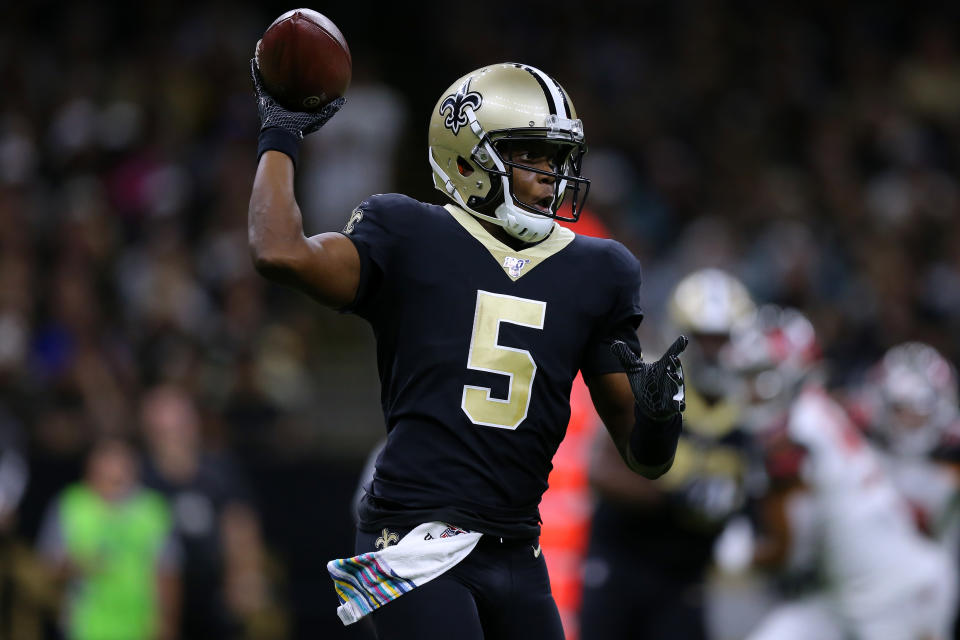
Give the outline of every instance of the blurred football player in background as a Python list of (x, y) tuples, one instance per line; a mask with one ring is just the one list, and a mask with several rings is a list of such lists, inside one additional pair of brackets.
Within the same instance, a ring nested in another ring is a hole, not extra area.
[[(950, 553), (956, 567), (960, 553), (960, 416), (958, 410), (958, 388), (955, 368), (933, 347), (919, 342), (908, 342), (890, 348), (869, 372), (857, 406), (865, 411), (861, 416), (870, 436), (883, 450), (895, 484), (907, 500), (920, 527)], [(960, 625), (954, 624), (954, 638), (960, 634)]]
[(581, 623), (583, 639), (693, 639), (706, 637), (704, 614), (704, 582), (712, 557), (714, 543), (729, 519), (744, 505), (749, 439), (740, 428), (741, 413), (732, 376), (721, 368), (719, 353), (729, 339), (731, 327), (754, 312), (754, 304), (743, 283), (722, 270), (710, 268), (696, 271), (682, 279), (671, 295), (668, 310), (672, 328), (691, 337), (685, 363), (687, 408), (673, 469), (657, 480), (647, 480), (629, 472), (606, 439), (597, 441), (589, 477), (598, 496), (584, 574), (584, 596)]
[(754, 321), (735, 329), (724, 360), (743, 376), (753, 408), (749, 424), (763, 444), (770, 485), (761, 510), (761, 525), (754, 556), (757, 565), (768, 567), (814, 566), (820, 571), (813, 591), (773, 610), (749, 636), (750, 640), (787, 640), (794, 638), (889, 640), (945, 638), (951, 618), (957, 577), (947, 554), (922, 536), (877, 451), (871, 446), (840, 405), (824, 389), (819, 348), (812, 323), (798, 311), (769, 306), (760, 309)]
[[(258, 167), (249, 206), (249, 237), (254, 263), (263, 276), (298, 288), (323, 304), (367, 319), (376, 334), (387, 441), (360, 505), (356, 557), (328, 563), (342, 603), (338, 613), (349, 624), (370, 612), (380, 640), (453, 634), (461, 638), (562, 639), (563, 632), (539, 543), (539, 502), (570, 415), (569, 398), (574, 377), (582, 371), (595, 404), (620, 453), (634, 471), (654, 478), (672, 465), (685, 401), (679, 356), (687, 342), (682, 336), (656, 363), (642, 363), (636, 329), (643, 315), (639, 305), (640, 270), (636, 258), (619, 243), (579, 236), (555, 223), (557, 218), (577, 219), (590, 184), (580, 173), (585, 147), (583, 127), (567, 94), (554, 79), (536, 68), (515, 63), (488, 66), (463, 76), (441, 95), (431, 117), (428, 156), (435, 185), (449, 202), (445, 206), (429, 205), (398, 194), (372, 196), (354, 210), (342, 232), (305, 237), (293, 184), (300, 139), (321, 127), (342, 106), (342, 99), (315, 113), (291, 113), (263, 90), (255, 61), (251, 63), (261, 120)], [(557, 212), (565, 198), (572, 204), (569, 217)]]

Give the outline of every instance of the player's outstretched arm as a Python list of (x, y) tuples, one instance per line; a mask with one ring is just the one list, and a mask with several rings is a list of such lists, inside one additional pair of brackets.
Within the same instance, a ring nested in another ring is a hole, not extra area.
[(615, 341), (612, 346), (613, 352), (623, 365), (625, 372), (600, 375), (587, 380), (595, 406), (623, 458), (630, 468), (647, 478), (657, 478), (668, 470), (672, 465), (682, 424), (681, 414), (685, 407), (683, 374), (679, 356), (687, 345), (687, 337), (681, 336), (658, 361), (648, 365), (622, 341)]
[(261, 129), (258, 145), (258, 164), (248, 210), (248, 238), (254, 265), (261, 274), (271, 280), (297, 288), (327, 306), (340, 309), (354, 300), (360, 277), (360, 260), (355, 247), (349, 239), (338, 233), (324, 233), (308, 238), (304, 234), (301, 212), (294, 196), (294, 172), (300, 140), (306, 135), (320, 128), (343, 104), (342, 99), (315, 113), (290, 112), (276, 103), (262, 87), (255, 61), (250, 61), (261, 121)]

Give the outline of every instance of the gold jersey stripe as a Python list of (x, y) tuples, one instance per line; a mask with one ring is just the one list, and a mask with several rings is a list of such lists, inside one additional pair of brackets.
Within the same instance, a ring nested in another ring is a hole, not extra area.
[(730, 400), (724, 399), (714, 404), (709, 404), (697, 391), (692, 385), (687, 384), (685, 390), (686, 409), (684, 413), (684, 429), (691, 431), (707, 437), (720, 438), (731, 432), (738, 426), (742, 413), (740, 406)]
[[(561, 226), (554, 222), (554, 227), (549, 237), (539, 243), (520, 250), (514, 250), (490, 234), (473, 215), (453, 204), (447, 204), (443, 207), (450, 213), (457, 222), (487, 249), (507, 276), (515, 281), (530, 271), (551, 256), (562, 250), (575, 238), (575, 234), (569, 229)], [(512, 273), (506, 262), (507, 257), (520, 259), (528, 261), (522, 268)]]

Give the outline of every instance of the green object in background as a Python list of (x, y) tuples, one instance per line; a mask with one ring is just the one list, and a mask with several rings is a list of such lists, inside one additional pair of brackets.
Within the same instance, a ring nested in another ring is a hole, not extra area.
[(115, 503), (107, 502), (88, 488), (80, 484), (68, 487), (63, 496), (60, 515), (67, 552), (71, 560), (80, 568), (81, 574), (70, 601), (68, 627), (72, 640), (137, 640), (151, 638), (156, 634), (159, 610), (156, 587), (158, 558), (171, 527), (170, 515), (164, 499), (158, 494), (145, 490), (138, 491), (125, 500)]

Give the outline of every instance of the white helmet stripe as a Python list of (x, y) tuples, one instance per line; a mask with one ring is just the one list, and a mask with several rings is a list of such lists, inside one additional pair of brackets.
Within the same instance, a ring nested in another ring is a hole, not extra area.
[(563, 118), (569, 118), (566, 98), (560, 86), (549, 76), (535, 67), (524, 65), (520, 66), (530, 73), (537, 79), (544, 91), (551, 105), (551, 113), (559, 116)]

